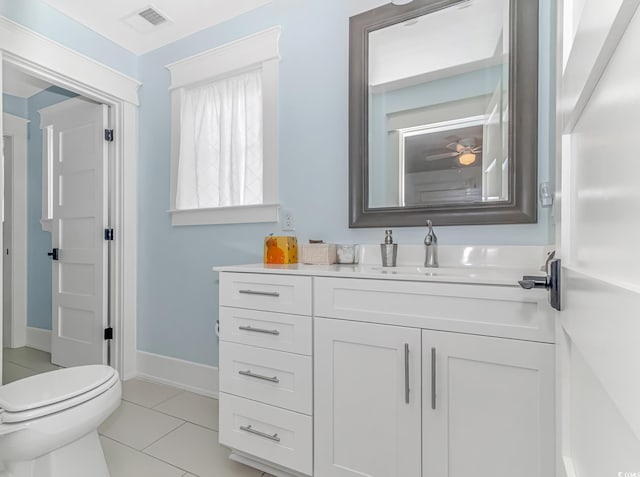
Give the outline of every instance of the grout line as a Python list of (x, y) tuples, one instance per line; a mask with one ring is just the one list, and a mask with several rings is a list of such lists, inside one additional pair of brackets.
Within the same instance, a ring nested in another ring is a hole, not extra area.
[[(191, 473), (187, 470), (165, 461), (154, 456), (141, 451), (131, 446), (99, 433), (99, 436), (123, 446), (137, 453), (150, 458), (174, 468), (181, 471), (183, 471), (186, 473), (184, 475)], [(196, 474), (191, 474), (194, 475)]]
[[(147, 409), (160, 413), (169, 417), (175, 418), (194, 425), (204, 429), (216, 432), (220, 432), (218, 429), (214, 429), (181, 417), (164, 411), (156, 408), (157, 407), (171, 399), (179, 396), (180, 394), (188, 392), (184, 390), (177, 395), (162, 402), (153, 407)], [(130, 401), (126, 400), (123, 398), (126, 402), (138, 405), (142, 407), (146, 406)], [(206, 396), (201, 397), (218, 401), (218, 399)]]
[[(172, 416), (168, 416), (181, 422), (179, 425), (166, 432), (145, 447), (141, 449), (136, 449), (137, 451), (142, 452), (149, 447), (158, 441), (172, 432), (183, 426), (187, 422), (183, 419), (180, 419)], [(145, 410), (152, 411), (158, 413), (158, 412), (135, 403), (133, 403), (126, 401), (128, 405), (139, 407)], [(117, 439), (111, 438), (113, 440), (129, 447), (134, 448), (124, 443), (117, 440)], [(100, 435), (104, 435), (104, 434), (99, 433)], [(104, 437), (110, 437), (105, 435)]]
[[(152, 410), (159, 413), (164, 415), (170, 417), (184, 421), (185, 423), (189, 423), (201, 428), (216, 432), (220, 430), (211, 428), (185, 418), (160, 410), (155, 407), (146, 409)], [(145, 406), (129, 401), (125, 401), (143, 407)], [(217, 400), (219, 399), (202, 396), (209, 399)], [(183, 392), (188, 392), (187, 390)]]
[[(172, 399), (176, 398), (186, 392), (185, 390), (169, 386), (167, 387), (169, 387), (178, 391), (178, 393), (165, 399), (151, 408), (155, 410), (155, 408), (167, 402)], [(165, 385), (163, 386), (167, 386), (168, 385)]]
[(173, 467), (183, 471), (187, 474), (189, 474), (193, 475), (197, 477), (197, 474), (195, 474), (187, 469), (178, 466), (173, 463), (170, 462), (159, 457), (146, 453), (148, 452), (141, 451), (137, 451), (139, 452), (154, 459), (169, 465)]
[(145, 451), (147, 449), (165, 437), (184, 426), (187, 422), (181, 419), (182, 422), (183, 423), (164, 434), (142, 449), (140, 451), (148, 455)]
[(100, 438), (101, 437), (107, 439), (130, 449), (136, 452), (141, 453), (141, 451), (130, 445), (123, 442), (121, 442), (115, 439), (104, 434), (98, 433)]
[(210, 431), (212, 432), (219, 433), (219, 430), (210, 428), (197, 423), (195, 423), (191, 421), (186, 421), (186, 423), (188, 423), (200, 428), (204, 430)]

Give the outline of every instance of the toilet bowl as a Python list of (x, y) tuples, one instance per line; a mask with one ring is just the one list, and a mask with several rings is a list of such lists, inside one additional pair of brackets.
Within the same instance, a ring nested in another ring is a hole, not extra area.
[(109, 475), (96, 429), (119, 407), (121, 396), (121, 386), (118, 373), (111, 367), (100, 365), (90, 365), (58, 370), (29, 377), (0, 387), (0, 477), (108, 477)]

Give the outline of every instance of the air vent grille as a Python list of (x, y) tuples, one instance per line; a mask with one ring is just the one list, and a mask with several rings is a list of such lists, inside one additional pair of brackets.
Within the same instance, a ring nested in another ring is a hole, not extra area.
[(151, 24), (155, 26), (165, 23), (167, 19), (155, 10), (150, 7), (146, 9), (137, 14), (143, 18)]

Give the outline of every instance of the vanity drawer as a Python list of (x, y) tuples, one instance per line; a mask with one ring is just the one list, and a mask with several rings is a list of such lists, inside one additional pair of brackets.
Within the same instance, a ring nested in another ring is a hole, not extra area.
[(248, 454), (299, 472), (308, 475), (312, 474), (312, 417), (234, 396), (221, 392), (220, 397), (220, 415), (219, 440), (221, 444)]
[(220, 307), (220, 340), (306, 355), (311, 355), (312, 345), (312, 320), (310, 316), (295, 315), (260, 311), (238, 308)]
[(336, 318), (413, 327), (554, 343), (554, 329), (553, 314), (547, 302), (547, 292), (543, 290), (523, 290), (518, 287), (384, 280), (371, 280), (316, 277), (314, 281), (314, 316)]
[(220, 305), (225, 306), (304, 315), (310, 315), (312, 310), (311, 304), (312, 282), (310, 277), (282, 275), (223, 272), (220, 276)]
[(224, 392), (244, 397), (287, 409), (311, 415), (312, 409), (312, 361), (310, 357), (221, 341), (220, 346), (220, 389)]

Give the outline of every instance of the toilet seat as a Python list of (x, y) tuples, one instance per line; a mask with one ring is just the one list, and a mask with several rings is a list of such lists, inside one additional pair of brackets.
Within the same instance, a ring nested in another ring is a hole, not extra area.
[(65, 410), (83, 403), (105, 392), (117, 383), (119, 379), (114, 369), (103, 365), (90, 365), (63, 369), (37, 375), (0, 387), (0, 423), (19, 423)]

